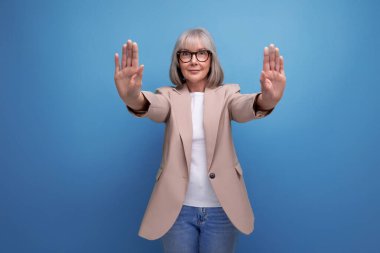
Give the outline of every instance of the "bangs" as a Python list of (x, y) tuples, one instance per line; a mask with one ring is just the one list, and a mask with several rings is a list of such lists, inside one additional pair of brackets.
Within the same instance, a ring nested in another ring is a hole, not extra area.
[(209, 40), (209, 39), (201, 34), (193, 33), (187, 34), (180, 43), (179, 46), (179, 50), (181, 50), (189, 48), (194, 46), (198, 44), (201, 44), (205, 49), (212, 50)]

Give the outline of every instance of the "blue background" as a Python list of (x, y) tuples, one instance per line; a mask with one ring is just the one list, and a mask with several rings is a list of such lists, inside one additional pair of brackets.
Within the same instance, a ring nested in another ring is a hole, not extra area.
[(0, 1), (0, 149), (0, 252), (162, 252), (160, 241), (148, 241), (136, 236), (153, 186), (155, 174), (160, 163), (164, 125), (131, 116), (118, 96), (113, 80), (115, 51), (121, 53), (121, 46), (128, 39), (138, 41), (140, 49), (140, 63), (145, 65), (143, 89), (152, 91), (161, 86), (170, 84), (168, 73), (171, 53), (177, 36), (186, 29), (200, 26), (207, 28), (214, 37), (227, 83), (239, 83), (243, 93), (258, 92), (263, 48), (273, 42), (278, 46), (285, 60), (287, 87), (283, 98), (271, 116), (264, 119), (243, 124), (233, 123), (233, 132), (237, 153), (244, 170), (247, 187), (256, 217), (255, 231), (252, 235), (239, 237), (237, 252), (335, 252), (380, 252), (380, 206), (379, 101), (379, 4), (374, 1), (112, 1)]

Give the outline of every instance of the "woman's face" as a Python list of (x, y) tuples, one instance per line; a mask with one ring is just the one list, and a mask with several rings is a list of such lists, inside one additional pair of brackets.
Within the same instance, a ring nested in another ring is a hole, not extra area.
[(202, 57), (206, 57), (205, 52), (208, 56), (207, 60), (203, 62), (198, 60), (195, 54), (191, 54), (191, 60), (185, 63), (179, 60), (180, 69), (183, 75), (186, 80), (187, 85), (191, 87), (201, 87), (205, 88), (207, 84), (207, 76), (209, 72), (211, 63), (211, 55), (208, 55), (208, 53), (201, 50), (207, 50), (203, 44), (198, 40), (195, 43), (181, 50), (182, 51), (186, 50), (190, 52), (197, 52), (201, 51), (201, 53), (198, 53), (198, 59), (199, 57), (202, 61)]

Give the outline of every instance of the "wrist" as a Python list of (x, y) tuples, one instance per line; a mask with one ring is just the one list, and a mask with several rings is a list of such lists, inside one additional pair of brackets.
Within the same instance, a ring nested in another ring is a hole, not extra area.
[(131, 97), (126, 98), (124, 102), (125, 102), (125, 104), (134, 109), (136, 108), (138, 109), (142, 103), (143, 99), (144, 101), (143, 94), (140, 92), (137, 96)]
[(267, 111), (271, 110), (275, 107), (277, 103), (272, 101), (268, 101), (270, 100), (268, 99), (263, 98), (263, 94), (261, 93), (260, 93), (256, 96), (258, 96), (256, 100), (256, 107), (258, 110)]

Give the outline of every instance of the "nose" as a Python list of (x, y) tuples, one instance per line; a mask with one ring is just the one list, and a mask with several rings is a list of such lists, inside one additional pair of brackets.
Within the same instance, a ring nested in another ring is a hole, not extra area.
[(195, 54), (192, 54), (191, 57), (190, 63), (192, 63), (193, 64), (198, 62)]

